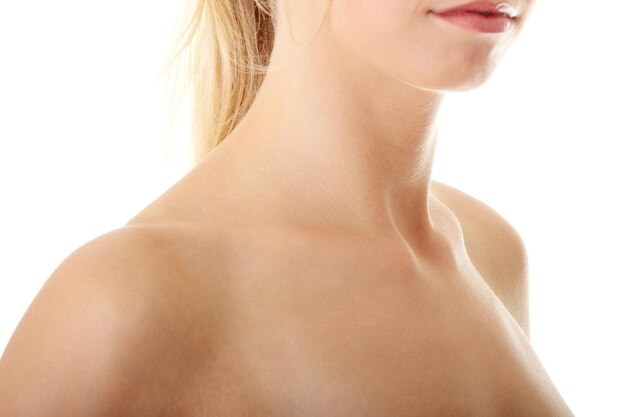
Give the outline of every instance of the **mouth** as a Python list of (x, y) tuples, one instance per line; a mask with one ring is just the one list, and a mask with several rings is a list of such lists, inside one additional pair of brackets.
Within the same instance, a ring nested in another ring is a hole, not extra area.
[(490, 1), (483, 0), (469, 3), (442, 10), (429, 10), (433, 15), (448, 22), (475, 32), (497, 34), (507, 32), (517, 23), (518, 14), (514, 7), (503, 0), (497, 4)]
[(428, 12), (444, 16), (449, 16), (463, 14), (474, 14), (489, 18), (507, 18), (511, 20), (518, 20), (518, 12), (510, 3), (504, 2), (495, 3), (482, 0), (484, 1), (476, 1), (444, 10), (431, 10)]

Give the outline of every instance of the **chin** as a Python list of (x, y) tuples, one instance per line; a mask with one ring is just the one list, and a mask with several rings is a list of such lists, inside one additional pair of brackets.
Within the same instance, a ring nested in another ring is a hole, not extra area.
[(457, 74), (451, 75), (450, 78), (442, 80), (440, 82), (430, 86), (426, 85), (425, 88), (432, 91), (439, 91), (443, 92), (447, 91), (454, 92), (459, 92), (472, 90), (480, 87), (489, 79), (490, 73), (485, 73), (483, 72), (478, 74), (469, 75), (465, 77), (461, 77)]
[(492, 65), (477, 65), (461, 65), (445, 67), (438, 67), (435, 71), (421, 72), (413, 72), (409, 69), (404, 71), (386, 72), (397, 80), (409, 86), (427, 91), (446, 92), (459, 92), (471, 90), (478, 88), (487, 82), (491, 75), (495, 67)]
[(368, 65), (407, 85), (425, 90), (458, 92), (475, 89), (485, 84), (492, 75), (505, 51), (507, 45), (454, 39), (429, 40), (425, 42), (413, 42), (403, 39), (395, 43), (390, 41), (385, 45), (395, 45), (384, 49), (381, 45), (372, 44), (369, 49), (363, 48), (354, 52)]

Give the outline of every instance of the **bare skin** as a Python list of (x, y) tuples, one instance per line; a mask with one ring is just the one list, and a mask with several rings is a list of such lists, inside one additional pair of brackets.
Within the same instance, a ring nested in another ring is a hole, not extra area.
[[(293, 223), (290, 216), (256, 196), (254, 190), (269, 188), (263, 183), (243, 184), (227, 166), (234, 160), (217, 152), (127, 224), (128, 231), (147, 235), (167, 246), (176, 272), (168, 274), (174, 288), (189, 279), (197, 285), (194, 296), (169, 297), (172, 303), (186, 306), (179, 322), (194, 322), (194, 330), (175, 337), (177, 354), (189, 359), (175, 368), (192, 370), (177, 374), (176, 386), (156, 384), (144, 387), (150, 407), (165, 403), (180, 415), (285, 416), (568, 416), (572, 415), (536, 356), (528, 339), (527, 305), (520, 308), (516, 301), (525, 300), (523, 250), (512, 227), (486, 206), (459, 191), (432, 180), (429, 206), (435, 228), (444, 236), (430, 252), (417, 253), (403, 240), (387, 235), (366, 235), (311, 226), (315, 223)], [(163, 340), (153, 340), (151, 346), (171, 346), (172, 329)], [(285, 199), (282, 206), (298, 213), (307, 209)], [(155, 370), (159, 375), (147, 379), (157, 381), (168, 380), (168, 374)], [(209, 207), (202, 202), (211, 195), (217, 196)], [(491, 241), (494, 247), (480, 250), (485, 241)], [(168, 356), (161, 349), (149, 358)], [(136, 409), (132, 415), (142, 415), (147, 409)], [(513, 275), (500, 275), (508, 269)]]
[[(196, 303), (186, 297), (172, 298), (191, 311), (188, 321), (199, 325), (175, 341), (190, 359), (182, 368), (191, 369), (174, 388), (146, 387), (145, 397), (177, 405), (180, 415), (303, 416), (572, 416), (529, 343), (524, 248), (514, 230), (496, 213), (467, 195), (430, 180), (436, 140), (436, 116), (444, 91), (469, 89), (485, 80), (520, 28), (520, 22), (508, 34), (479, 36), (435, 19), (428, 10), (455, 4), (359, 0), (359, 6), (340, 1), (313, 42), (307, 42), (321, 20), (323, 2), (296, 0), (292, 12), (299, 44), (288, 36), (282, 11), (272, 61), (287, 64), (268, 74), (250, 110), (231, 135), (188, 175), (127, 225), (136, 232), (164, 234), (178, 265), (177, 276), (189, 277), (198, 286)], [(515, 6), (527, 13), (531, 1), (518, 1)]]
[[(525, 253), (518, 235), (497, 213), (463, 193), (430, 179), (436, 140), (436, 115), (445, 90), (469, 89), (485, 80), (520, 27), (499, 35), (476, 35), (435, 19), (428, 9), (454, 6), (453, 2), (340, 0), (313, 43), (306, 43), (321, 20), (323, 1), (291, 0), (296, 32), (303, 44), (292, 43), (281, 9), (272, 62), (290, 63), (268, 74), (251, 109), (232, 134), (185, 177), (118, 230), (90, 244), (50, 280), (23, 320), (0, 362), (0, 412), (16, 416), (28, 403), (55, 416), (51, 403), (62, 410), (71, 403), (81, 416), (94, 409), (92, 393), (98, 393), (99, 416), (144, 415), (289, 417), (352, 416), (512, 417), (573, 416), (529, 344)], [(54, 388), (56, 395), (35, 395), (39, 386)], [(527, 13), (531, 0), (520, 0), (515, 5)], [(85, 293), (97, 300), (94, 308)]]
[[(296, 224), (268, 208), (267, 201), (244, 198), (255, 191), (239, 182), (224, 157), (222, 169), (215, 155), (197, 168), (121, 228), (81, 247), (79, 255), (47, 283), (17, 330), (0, 363), (0, 409), (21, 417), (15, 410), (34, 400), (32, 390), (18, 391), (22, 399), (5, 404), (11, 391), (2, 381), (42, 384), (60, 393), (59, 379), (71, 390), (78, 388), (97, 393), (100, 386), (115, 390), (115, 402), (106, 398), (107, 414), (86, 414), (94, 408), (94, 398), (86, 394), (85, 415), (112, 416), (318, 416), (562, 416), (572, 416), (529, 344), (526, 296), (523, 250), (512, 228), (498, 215), (471, 197), (435, 181), (431, 182), (431, 211), (436, 228), (451, 239), (419, 257), (404, 240), (384, 235), (365, 235), (310, 227), (312, 222)], [(97, 309), (95, 320), (67, 317), (59, 307), (81, 314), (71, 305), (90, 302), (93, 297), (102, 306), (123, 304), (129, 307)], [(59, 343), (74, 356), (60, 358), (52, 343)], [(104, 288), (115, 288), (111, 296), (94, 296)], [(57, 323), (69, 334), (57, 341)], [(115, 273), (93, 274), (94, 267)], [(283, 207), (299, 208), (286, 199)], [(88, 271), (72, 277), (71, 270)], [(103, 367), (87, 365), (95, 359)], [(88, 267), (76, 269), (77, 261)]]

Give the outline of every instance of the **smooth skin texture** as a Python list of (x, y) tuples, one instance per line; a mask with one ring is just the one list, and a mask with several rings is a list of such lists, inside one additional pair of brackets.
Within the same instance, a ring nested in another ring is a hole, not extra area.
[(25, 314), (0, 361), (0, 415), (23, 416), (386, 416), (559, 416), (573, 416), (529, 344), (527, 259), (523, 242), (513, 227), (488, 206), (453, 188), (430, 179), (436, 143), (436, 115), (445, 91), (466, 90), (482, 84), (517, 34), (532, 5), (529, 0), (514, 1), (523, 18), (506, 34), (477, 34), (437, 19), (427, 11), (461, 4), (453, 1), (334, 0), (327, 20), (310, 43), (324, 13), (324, 1), (289, 0), (290, 16), (297, 43), (290, 38), (282, 1), (273, 65), (252, 107), (237, 129), (192, 171), (122, 227), (90, 241), (71, 254), (50, 277)]

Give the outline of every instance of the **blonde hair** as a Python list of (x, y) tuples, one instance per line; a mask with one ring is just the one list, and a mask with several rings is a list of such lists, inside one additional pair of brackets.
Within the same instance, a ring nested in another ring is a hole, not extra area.
[[(183, 94), (191, 87), (191, 129), (192, 163), (196, 164), (222, 142), (234, 129), (248, 110), (266, 75), (274, 43), (278, 0), (188, 0), (182, 19), (178, 26), (174, 47), (161, 71), (161, 75), (170, 71), (177, 63), (173, 86), (170, 96), (170, 130), (173, 116)], [(311, 41), (319, 33), (333, 0), (327, 0), (323, 17)], [(287, 24), (293, 40), (290, 14), (286, 12)], [(178, 70), (182, 60), (183, 72), (180, 76)], [(179, 88), (178, 81), (183, 81), (183, 85)]]
[[(176, 71), (170, 99), (170, 112), (178, 107), (182, 95), (191, 87), (191, 134), (192, 156), (194, 165), (213, 150), (235, 127), (249, 108), (265, 76), (274, 41), (275, 13), (275, 0), (189, 0), (185, 9), (182, 22), (178, 23), (174, 49), (168, 57), (161, 71), (161, 75), (172, 70), (176, 62)], [(178, 74), (182, 62), (183, 74)], [(177, 85), (179, 81), (183, 82), (182, 86)], [(171, 112), (170, 125), (173, 116)]]

